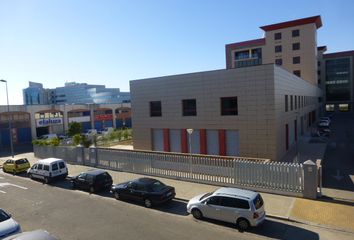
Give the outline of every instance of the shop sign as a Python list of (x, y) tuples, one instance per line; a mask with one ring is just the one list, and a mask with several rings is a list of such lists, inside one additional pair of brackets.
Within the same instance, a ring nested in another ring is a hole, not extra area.
[(95, 116), (95, 121), (102, 121), (113, 120), (113, 118), (112, 114), (100, 114)]
[(82, 123), (83, 122), (90, 122), (90, 116), (82, 116), (80, 117), (71, 117), (68, 119), (69, 123), (74, 122)]
[(41, 127), (53, 125), (59, 125), (63, 124), (63, 119), (61, 118), (51, 118), (47, 119), (37, 119), (36, 122), (37, 127)]

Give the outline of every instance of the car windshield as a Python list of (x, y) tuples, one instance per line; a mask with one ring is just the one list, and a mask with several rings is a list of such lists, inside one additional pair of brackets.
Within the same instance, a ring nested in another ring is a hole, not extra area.
[(209, 192), (211, 193), (207, 193), (202, 196), (199, 200), (200, 201), (212, 195), (214, 192)]
[(18, 159), (20, 160), (16, 160), (16, 164), (24, 164), (28, 162), (26, 159)]
[(159, 181), (156, 181), (152, 183), (150, 187), (153, 193), (154, 192), (158, 192), (165, 188), (166, 186), (166, 185)]
[(263, 205), (263, 200), (260, 194), (258, 194), (253, 201), (255, 208), (258, 209), (262, 207)]
[(7, 213), (2, 210), (0, 210), (0, 222), (6, 221), (6, 220), (10, 219), (10, 217)]

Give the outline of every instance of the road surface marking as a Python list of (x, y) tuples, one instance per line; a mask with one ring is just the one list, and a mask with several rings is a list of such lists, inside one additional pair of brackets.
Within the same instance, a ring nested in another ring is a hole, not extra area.
[(11, 186), (12, 186), (26, 190), (28, 189), (28, 188), (13, 184), (9, 183), (5, 182), (7, 183), (0, 183), (0, 187)]
[(0, 190), (0, 193), (7, 193), (5, 192)]

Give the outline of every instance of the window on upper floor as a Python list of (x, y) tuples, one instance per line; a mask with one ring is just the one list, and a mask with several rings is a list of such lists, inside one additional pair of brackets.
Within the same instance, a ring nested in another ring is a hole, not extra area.
[(238, 115), (238, 110), (237, 97), (222, 97), (221, 99), (220, 97), (221, 105), (221, 115), (225, 116), (226, 115)]
[(282, 37), (282, 35), (279, 31), (278, 33), (274, 33), (274, 40), (280, 40)]
[(282, 65), (282, 59), (275, 59), (275, 64), (278, 65)]
[(186, 100), (182, 100), (182, 115), (185, 116), (195, 116), (197, 115), (196, 104), (196, 99), (184, 99)]
[(277, 53), (282, 52), (282, 46), (281, 45), (277, 45), (276, 47), (275, 45), (275, 52)]
[(292, 30), (292, 37), (296, 37), (300, 36), (300, 30), (298, 29), (294, 30)]
[(293, 64), (300, 64), (300, 57), (299, 56), (297, 57), (293, 57)]
[(285, 95), (285, 112), (288, 112), (288, 95)]
[(162, 115), (161, 101), (151, 101), (150, 104), (150, 117), (161, 117)]
[(301, 71), (299, 70), (295, 70), (294, 69), (293, 74), (299, 77), (301, 77)]
[(246, 51), (241, 51), (235, 52), (235, 58), (236, 60), (247, 59), (249, 58), (249, 50), (244, 50)]
[(293, 43), (292, 45), (292, 49), (295, 50), (300, 50), (300, 43)]
[(290, 111), (294, 110), (293, 109), (293, 95), (291, 95), (290, 98)]

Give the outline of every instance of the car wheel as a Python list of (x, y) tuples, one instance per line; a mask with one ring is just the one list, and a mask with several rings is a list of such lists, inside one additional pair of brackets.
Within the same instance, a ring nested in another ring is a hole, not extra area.
[(47, 177), (44, 178), (44, 183), (47, 184), (49, 183), (49, 178)]
[(241, 218), (237, 220), (237, 225), (240, 231), (244, 231), (248, 229), (250, 224), (249, 225), (249, 221), (248, 220), (244, 218)]
[(28, 173), (28, 177), (31, 179), (33, 179), (33, 178), (32, 174)]
[(92, 185), (89, 189), (90, 193), (94, 193), (95, 191), (94, 187)]
[(152, 203), (150, 199), (146, 198), (144, 201), (144, 203), (145, 207), (149, 208), (152, 207)]
[(71, 184), (72, 189), (75, 189), (76, 187), (75, 183), (73, 181)]
[(114, 197), (118, 200), (120, 200), (120, 194), (118, 192), (114, 192)]
[(197, 219), (202, 219), (203, 217), (203, 216), (202, 212), (198, 209), (193, 209), (192, 212), (193, 217)]

